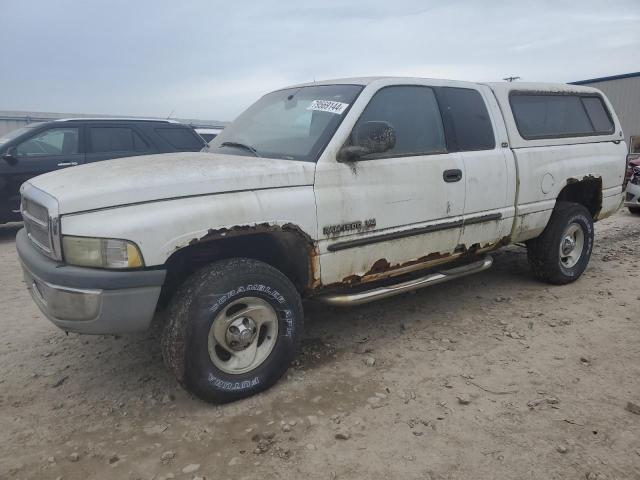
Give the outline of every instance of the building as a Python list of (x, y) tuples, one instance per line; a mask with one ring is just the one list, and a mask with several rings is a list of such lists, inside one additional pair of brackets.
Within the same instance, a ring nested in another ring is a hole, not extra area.
[(640, 72), (631, 73), (572, 82), (573, 84), (594, 87), (602, 91), (608, 98), (612, 104), (621, 122), (626, 141), (633, 153), (640, 153)]
[[(141, 117), (85, 114), (63, 113), (39, 112), (10, 111), (0, 111), (0, 138), (6, 133), (31, 123), (38, 122), (50, 121), (63, 118), (139, 118)], [(192, 119), (172, 119), (190, 125), (195, 128), (218, 129), (222, 129), (229, 123), (220, 121)]]

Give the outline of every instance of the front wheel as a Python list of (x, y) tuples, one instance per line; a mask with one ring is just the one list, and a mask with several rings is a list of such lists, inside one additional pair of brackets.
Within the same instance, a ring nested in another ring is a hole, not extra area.
[(628, 207), (628, 209), (631, 214), (640, 215), (640, 207)]
[(558, 202), (544, 231), (540, 236), (527, 242), (527, 248), (529, 264), (535, 276), (548, 283), (559, 285), (570, 283), (578, 279), (587, 267), (592, 251), (594, 235), (593, 221), (590, 212), (582, 205), (570, 202)]
[(269, 388), (284, 374), (296, 354), (303, 322), (302, 304), (298, 292), (286, 276), (271, 266), (259, 261), (243, 258), (236, 258), (215, 262), (191, 276), (174, 296), (169, 307), (169, 317), (163, 333), (162, 348), (165, 362), (185, 388), (205, 400), (215, 403), (225, 403), (249, 396)]

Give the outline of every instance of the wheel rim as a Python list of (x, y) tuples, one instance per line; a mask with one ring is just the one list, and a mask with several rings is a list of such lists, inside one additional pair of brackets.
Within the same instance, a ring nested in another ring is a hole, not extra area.
[(576, 223), (572, 223), (567, 228), (562, 236), (559, 249), (560, 251), (560, 260), (562, 265), (567, 268), (573, 268), (579, 261), (583, 252), (585, 235), (582, 227)]
[(246, 297), (232, 302), (217, 314), (210, 328), (208, 339), (208, 349), (210, 358), (214, 365), (222, 371), (229, 374), (241, 374), (253, 370), (262, 364), (274, 348), (278, 334), (278, 317), (276, 311), (268, 302), (256, 297)]

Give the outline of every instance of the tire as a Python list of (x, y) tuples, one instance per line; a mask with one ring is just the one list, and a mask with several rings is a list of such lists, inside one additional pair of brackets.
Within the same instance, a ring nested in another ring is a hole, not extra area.
[[(190, 276), (172, 298), (168, 310), (168, 317), (162, 336), (162, 352), (165, 363), (183, 387), (202, 399), (214, 403), (226, 403), (250, 396), (267, 389), (277, 382), (286, 371), (297, 353), (303, 324), (303, 311), (300, 295), (287, 277), (271, 266), (259, 261), (243, 258), (235, 258), (215, 262)], [(254, 355), (253, 363), (244, 361)], [(243, 342), (252, 342), (245, 348)]]
[[(578, 279), (586, 268), (592, 252), (594, 235), (593, 220), (589, 211), (582, 205), (570, 202), (558, 202), (544, 231), (540, 236), (527, 242), (527, 249), (529, 265), (537, 278), (548, 283), (559, 285), (568, 284)], [(565, 241), (566, 235), (575, 229), (575, 234), (568, 235), (575, 240), (575, 247), (571, 250), (571, 240)], [(572, 257), (577, 255), (578, 249), (580, 250), (577, 258)], [(578, 242), (581, 236), (583, 242)]]
[(631, 214), (640, 215), (640, 207), (628, 207), (628, 209)]

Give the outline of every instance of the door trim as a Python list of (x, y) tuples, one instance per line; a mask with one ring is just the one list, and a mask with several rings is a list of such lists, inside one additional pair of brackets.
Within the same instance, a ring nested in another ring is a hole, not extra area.
[(495, 213), (462, 220), (449, 221), (412, 229), (376, 235), (364, 238), (360, 238), (333, 243), (326, 247), (329, 252), (337, 251), (393, 240), (430, 233), (438, 231), (461, 227), (474, 224), (494, 221), (502, 219), (502, 213)]

